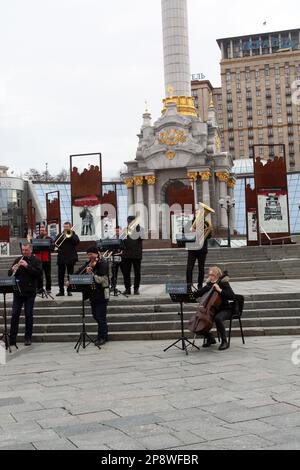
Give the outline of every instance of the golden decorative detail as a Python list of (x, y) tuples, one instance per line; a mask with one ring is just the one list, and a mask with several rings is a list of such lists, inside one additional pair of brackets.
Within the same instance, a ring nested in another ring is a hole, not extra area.
[(174, 88), (170, 83), (167, 88), (167, 91), (169, 95), (169, 97), (172, 97), (174, 93)]
[(190, 180), (195, 182), (197, 180), (198, 176), (198, 172), (188, 172), (187, 175)]
[(229, 177), (228, 182), (227, 180), (227, 185), (229, 189), (234, 189), (236, 184), (236, 179), (233, 177)]
[(197, 112), (195, 106), (194, 99), (193, 97), (179, 96), (171, 96), (169, 97), (164, 99), (163, 102), (164, 107), (162, 111), (163, 116), (165, 114), (167, 109), (167, 105), (170, 103), (175, 103), (177, 107), (177, 112), (180, 114), (187, 116), (193, 116), (197, 117)]
[(150, 176), (146, 176), (145, 178), (149, 186), (150, 185), (155, 185), (156, 181), (156, 176), (154, 175), (148, 175)]
[(171, 161), (175, 158), (176, 154), (174, 151), (168, 151), (167, 154), (168, 159)]
[(127, 187), (127, 189), (132, 189), (133, 187), (134, 182), (133, 178), (127, 178), (129, 179), (125, 179), (125, 181), (124, 181)]
[(227, 182), (229, 178), (229, 177), (228, 173), (224, 172), (220, 172), (216, 173), (216, 175), (218, 179), (220, 182), (224, 182), (227, 183)]
[(221, 145), (221, 140), (217, 131), (215, 131), (214, 143), (215, 145), (216, 150), (219, 154), (221, 152), (222, 144)]
[(136, 186), (142, 186), (144, 181), (144, 177), (142, 176), (136, 176), (132, 179), (134, 179), (134, 182)]
[(211, 174), (208, 170), (207, 172), (203, 172), (199, 173), (200, 178), (201, 176), (202, 181), (209, 181), (209, 180), (211, 176)]
[(159, 140), (160, 144), (166, 145), (169, 146), (175, 146), (179, 144), (179, 143), (183, 143), (186, 142), (186, 137), (185, 132), (177, 129), (170, 129), (165, 132), (161, 132), (159, 136)]
[(210, 95), (211, 99), (209, 107), (211, 109), (215, 108), (214, 107), (213, 96), (212, 92)]

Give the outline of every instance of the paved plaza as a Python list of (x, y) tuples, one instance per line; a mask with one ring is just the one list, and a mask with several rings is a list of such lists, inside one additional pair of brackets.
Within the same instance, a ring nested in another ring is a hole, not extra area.
[(78, 354), (74, 351), (72, 343), (56, 344), (35, 344), (13, 356), (5, 366), (0, 366), (0, 449), (91, 449), (106, 450), (169, 449), (176, 450), (227, 449), (300, 449), (300, 363), (300, 353), (291, 346), (300, 348), (300, 342), (294, 337), (260, 337), (246, 338), (246, 346), (239, 337), (232, 339), (232, 346), (228, 351), (218, 352), (216, 345), (209, 349), (194, 350), (187, 356), (181, 350), (173, 348), (164, 354), (163, 350), (171, 341), (109, 342), (99, 351), (92, 345)]

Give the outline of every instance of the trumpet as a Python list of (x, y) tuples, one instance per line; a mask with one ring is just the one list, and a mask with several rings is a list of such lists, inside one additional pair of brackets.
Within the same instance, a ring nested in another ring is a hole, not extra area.
[(113, 253), (113, 251), (110, 251), (108, 250), (102, 254), (101, 255), (101, 259), (107, 260), (111, 258)]
[(55, 242), (55, 246), (58, 248), (63, 244), (65, 240), (72, 237), (74, 233), (73, 228), (74, 230), (75, 225), (68, 230), (64, 230)]

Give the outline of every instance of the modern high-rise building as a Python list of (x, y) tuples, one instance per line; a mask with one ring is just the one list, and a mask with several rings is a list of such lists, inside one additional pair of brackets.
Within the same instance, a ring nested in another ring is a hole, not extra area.
[(258, 154), (265, 157), (278, 154), (279, 149), (272, 147), (276, 144), (285, 144), (288, 170), (300, 169), (300, 103), (296, 90), (300, 88), (300, 28), (295, 30), (281, 31), (229, 38), (217, 39), (222, 54), (221, 65), (223, 120), (223, 132), (225, 149), (230, 151), (235, 159), (245, 158), (253, 155), (253, 144), (269, 144), (271, 147), (258, 147)]
[(207, 113), (212, 97), (217, 116), (219, 126), (223, 131), (223, 150), (229, 151), (235, 159), (248, 158), (253, 156), (253, 145), (268, 144), (272, 147), (258, 147), (255, 152), (266, 157), (270, 155), (281, 154), (283, 150), (272, 146), (276, 144), (285, 144), (287, 160), (287, 167), (289, 171), (300, 170), (300, 29), (221, 39), (217, 40), (222, 55), (221, 62), (221, 88), (214, 88), (208, 80), (192, 80), (192, 92), (199, 115), (204, 122), (207, 120)]

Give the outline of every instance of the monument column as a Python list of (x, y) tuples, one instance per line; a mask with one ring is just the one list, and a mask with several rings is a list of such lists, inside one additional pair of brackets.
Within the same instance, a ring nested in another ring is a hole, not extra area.
[(127, 193), (128, 205), (127, 203), (128, 209), (128, 215), (135, 215), (131, 213), (133, 212), (134, 199), (134, 182), (133, 178), (128, 178), (124, 180), (127, 187)]
[(137, 176), (133, 177), (136, 188), (136, 204), (139, 206), (136, 211), (137, 213), (138, 211), (141, 218), (141, 223), (145, 228), (145, 221), (144, 200), (143, 189), (144, 177), (142, 176)]
[(156, 176), (154, 175), (149, 175), (151, 176), (146, 176), (145, 178), (148, 184), (148, 210), (149, 228), (149, 232), (157, 234), (158, 232), (158, 222), (157, 217), (158, 213), (157, 208), (155, 201), (155, 192)]
[[(199, 173), (200, 176), (202, 180), (203, 188), (202, 198), (202, 202), (208, 206), (211, 207), (210, 195), (209, 182), (211, 175), (210, 171), (205, 171), (207, 172), (203, 172)], [(207, 217), (211, 219), (211, 215), (209, 214)]]
[(187, 175), (189, 179), (193, 186), (194, 196), (194, 201), (195, 211), (196, 211), (198, 203), (197, 190), (197, 184), (198, 172), (197, 172), (191, 171), (193, 172), (188, 172)]
[[(236, 212), (235, 207), (234, 205), (231, 209), (230, 214), (230, 226), (231, 232), (233, 235), (236, 228)], [(231, 201), (234, 200), (234, 189), (236, 184), (236, 180), (234, 177), (230, 177), (227, 183), (229, 195), (231, 199)]]
[[(227, 193), (227, 182), (229, 177), (228, 173), (224, 172), (218, 172), (217, 174), (216, 172), (217, 179), (218, 177), (220, 192), (219, 190), (220, 195), (220, 199), (224, 199), (224, 201), (226, 201)], [(221, 228), (227, 228), (228, 224), (227, 215), (227, 213), (225, 209), (220, 208), (220, 222)]]

